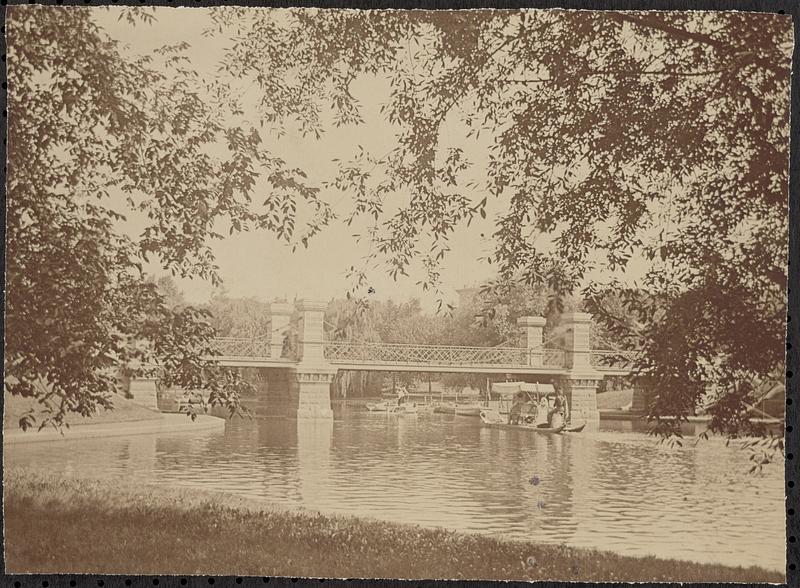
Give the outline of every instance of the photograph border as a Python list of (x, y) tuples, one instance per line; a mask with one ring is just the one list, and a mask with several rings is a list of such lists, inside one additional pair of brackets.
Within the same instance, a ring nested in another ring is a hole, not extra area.
[[(769, 12), (791, 15), (794, 29), (793, 74), (791, 81), (791, 117), (790, 130), (788, 283), (786, 382), (785, 491), (787, 555), (786, 586), (800, 586), (797, 555), (798, 517), (795, 505), (799, 504), (797, 487), (798, 475), (797, 387), (800, 354), (798, 349), (800, 314), (800, 236), (800, 119), (800, 3), (784, 0), (659, 0), (655, 1), (637, 0), (570, 0), (486, 1), (464, 0), (456, 2), (440, 0), (390, 1), (342, 0), (292, 1), (283, 0), (267, 2), (250, 0), (219, 1), (187, 0), (136, 1), (50, 0), (31, 2), (1, 0), (4, 7), (0, 20), (2, 28), (2, 62), (0, 66), (3, 88), (0, 98), (4, 118), (2, 154), (5, 163), (7, 140), (7, 94), (5, 24), (5, 7), (17, 5), (76, 6), (200, 7), (225, 6), (266, 7), (305, 7), (349, 9), (422, 9), (429, 10), (488, 9), (566, 9), (575, 10), (722, 11)], [(196, 588), (214, 586), (268, 587), (329, 586), (365, 587), (434, 586), (472, 587), (483, 586), (564, 586), (567, 582), (522, 582), (457, 580), (352, 580), (261, 577), (93, 575), (66, 574), (52, 575), (6, 574), (4, 561), (1, 585), (17, 588), (137, 587), (168, 586)], [(0, 230), (5, 237), (5, 188), (2, 194), (2, 220)], [(5, 238), (0, 257), (5, 269)], [(4, 164), (2, 176), (3, 187), (6, 181)], [(5, 294), (5, 274), (3, 270), (2, 285)], [(739, 584), (743, 586), (756, 586), (769, 584)], [(665, 584), (639, 583), (644, 586)], [(589, 585), (578, 582), (574, 585)]]

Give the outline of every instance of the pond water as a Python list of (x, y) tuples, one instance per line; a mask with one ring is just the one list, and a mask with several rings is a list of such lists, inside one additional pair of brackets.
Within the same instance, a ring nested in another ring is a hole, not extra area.
[(622, 432), (618, 426), (603, 422), (600, 431), (554, 436), (483, 428), (477, 419), (444, 415), (389, 417), (348, 409), (337, 410), (333, 423), (306, 422), (267, 418), (229, 420), (225, 432), (64, 441), (10, 446), (5, 453), (6, 463), (30, 466), (77, 476), (130, 476), (143, 482), (226, 491), (286, 506), (331, 513), (352, 514), (540, 542), (603, 549), (631, 555), (649, 555), (732, 565), (756, 565), (775, 570), (785, 569), (785, 541), (783, 473), (779, 466), (768, 466), (760, 476), (748, 475), (748, 453), (715, 439), (672, 449), (641, 433)]

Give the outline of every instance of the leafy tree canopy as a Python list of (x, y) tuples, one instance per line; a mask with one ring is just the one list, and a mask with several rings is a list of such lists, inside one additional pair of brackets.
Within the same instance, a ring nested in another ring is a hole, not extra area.
[[(233, 231), (264, 228), (289, 242), (304, 244), (335, 217), (323, 194), (343, 192), (354, 198), (349, 221), (367, 220), (373, 256), (386, 260), (394, 276), (418, 262), (427, 272), (421, 288), (436, 288), (454, 229), (486, 213), (489, 199), (501, 203), (490, 261), (496, 265), (501, 283), (516, 280), (549, 292), (548, 308), (559, 310), (565, 297), (580, 291), (589, 309), (630, 348), (642, 350), (639, 368), (653, 379), (659, 395), (650, 410), (661, 432), (675, 432), (676, 422), (658, 417), (689, 414), (701, 401), (709, 383), (716, 385), (712, 429), (735, 433), (751, 427), (744, 416), (759, 381), (782, 372), (786, 277), (788, 132), (791, 19), (755, 13), (507, 11), (429, 12), (214, 9), (208, 33), (231, 39), (217, 77), (207, 81), (185, 64), (184, 45), (170, 46), (138, 60), (125, 59), (85, 11), (16, 6), (9, 11), (9, 128), (7, 373), (15, 377), (11, 392), (38, 396), (35, 385), (43, 382), (65, 410), (91, 410), (112, 387), (103, 370), (130, 356), (133, 343), (145, 337), (152, 352), (164, 355), (148, 320), (180, 329), (203, 320), (179, 320), (141, 279), (140, 261), (154, 254), (174, 274), (218, 280), (210, 245), (221, 221)], [(380, 112), (397, 132), (396, 146), (386, 155), (358, 151), (338, 162), (338, 173), (317, 187), (271, 152), (266, 133), (281, 133), (288, 120), (314, 138), (329, 125), (359, 125), (364, 118), (352, 83), (360, 76), (385, 76), (391, 88)], [(455, 119), (488, 156), (484, 182), (464, 181), (473, 166), (462, 147), (443, 141), (442, 125)], [(111, 189), (125, 192), (130, 210), (145, 214), (149, 224), (137, 240), (114, 231), (119, 213), (104, 204)], [(235, 90), (245, 80), (259, 89), (256, 111), (246, 113)], [(625, 286), (620, 277), (638, 259), (648, 267), (637, 287)], [(599, 270), (621, 280), (586, 287), (587, 276)], [(269, 185), (265, 200), (254, 200), (257, 182)], [(126, 12), (130, 18), (147, 18), (148, 12)], [(354, 267), (355, 284), (363, 283), (363, 273)]]
[[(731, 433), (754, 432), (745, 415), (760, 382), (783, 372), (786, 273), (789, 89), (791, 26), (788, 17), (754, 13), (533, 11), (413, 12), (295, 11), (288, 14), (221, 9), (214, 14), (221, 31), (234, 20), (239, 25), (225, 62), (231, 74), (255, 79), (263, 95), (264, 117), (279, 99), (272, 74), (301, 63), (295, 84), (326, 88), (307, 104), (302, 120), (310, 124), (330, 102), (340, 124), (358, 124), (358, 101), (348, 89), (357, 75), (387, 75), (392, 91), (381, 108), (386, 120), (399, 129), (397, 147), (387, 154), (358, 152), (341, 166), (330, 187), (356, 195), (353, 216), (371, 219), (370, 237), (396, 276), (417, 259), (429, 272), (423, 287), (435, 287), (453, 229), (485, 213), (488, 197), (504, 202), (496, 224), (494, 261), (502, 282), (520, 276), (524, 283), (546, 286), (553, 294), (550, 304), (559, 307), (564, 296), (581, 290), (587, 306), (627, 348), (641, 350), (639, 368), (651, 378), (658, 395), (650, 410), (660, 432), (675, 433), (679, 422), (658, 417), (691, 415), (713, 384), (712, 429)], [(485, 184), (465, 185), (461, 179), (470, 166), (461, 149), (444, 144), (442, 126), (450, 119), (460, 120), (466, 137), (489, 145)], [(585, 286), (587, 275), (599, 269), (616, 278), (637, 258), (648, 266), (641, 283), (632, 288), (621, 281)], [(291, 51), (273, 50), (276, 29), (295, 39)]]

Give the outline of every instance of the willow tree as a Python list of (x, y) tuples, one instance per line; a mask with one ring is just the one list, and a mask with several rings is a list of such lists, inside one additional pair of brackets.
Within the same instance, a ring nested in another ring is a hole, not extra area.
[[(731, 434), (758, 432), (747, 417), (762, 382), (783, 377), (786, 285), (789, 84), (792, 38), (790, 17), (768, 14), (723, 12), (417, 11), (260, 11), (221, 8), (214, 13), (216, 30), (233, 34), (222, 70), (235, 77), (251, 79), (260, 91), (259, 114), (271, 121), (287, 103), (281, 97), (296, 88), (316, 88), (298, 117), (314, 133), (329, 108), (337, 125), (358, 125), (362, 118), (353, 82), (363, 75), (387, 78), (390, 89), (381, 106), (383, 117), (397, 132), (396, 147), (384, 155), (354, 149), (327, 186), (354, 196), (352, 214), (345, 220), (367, 219), (374, 252), (396, 277), (416, 263), (427, 272), (422, 287), (435, 287), (453, 230), (497, 206), (495, 249), (487, 261), (496, 264), (501, 281), (516, 278), (548, 288), (556, 308), (567, 295), (581, 293), (589, 309), (629, 349), (639, 350), (638, 371), (646, 373), (657, 393), (649, 413), (659, 433), (679, 433), (679, 421), (660, 417), (686, 417), (706, 401), (710, 385), (714, 390), (711, 429)], [(468, 142), (488, 152), (484, 182), (468, 184), (464, 179), (475, 167), (466, 156)], [(454, 146), (442, 129), (455, 120), (464, 130), (462, 143)], [(635, 286), (623, 281), (627, 267), (643, 261), (646, 267)], [(587, 275), (601, 271), (608, 279), (602, 284), (586, 284)], [(275, 71), (291, 74), (283, 86), (271, 83)], [(276, 47), (274, 39), (289, 37), (292, 45)], [(354, 269), (357, 286), (365, 275)]]

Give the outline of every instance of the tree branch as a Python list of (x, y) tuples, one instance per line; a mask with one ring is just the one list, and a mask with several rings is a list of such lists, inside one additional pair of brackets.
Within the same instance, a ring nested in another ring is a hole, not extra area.
[(787, 75), (791, 72), (788, 67), (781, 66), (755, 53), (749, 47), (736, 46), (726, 43), (707, 34), (689, 31), (667, 23), (657, 13), (644, 15), (624, 12), (609, 12), (608, 15), (619, 22), (627, 22), (645, 28), (649, 28), (661, 31), (673, 37), (712, 47), (723, 54), (734, 55), (740, 55), (744, 54), (750, 57), (749, 61), (757, 65), (780, 75)]

